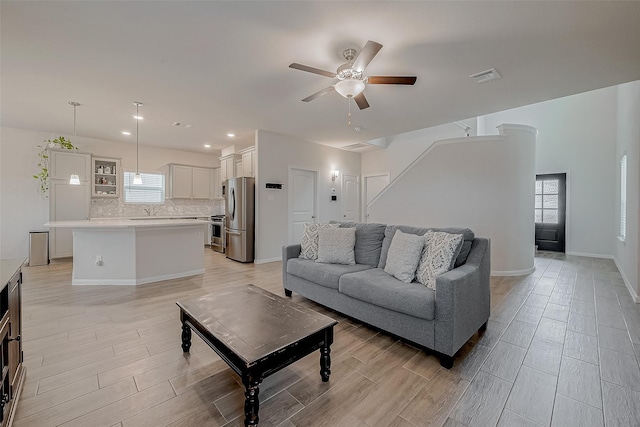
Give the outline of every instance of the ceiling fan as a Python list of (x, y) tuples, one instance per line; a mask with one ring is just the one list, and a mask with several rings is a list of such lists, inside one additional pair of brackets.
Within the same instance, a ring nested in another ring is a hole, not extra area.
[(335, 91), (346, 98), (353, 98), (358, 106), (362, 110), (368, 108), (369, 104), (363, 92), (367, 84), (383, 84), (414, 85), (416, 81), (417, 77), (413, 76), (364, 76), (364, 70), (377, 54), (383, 46), (376, 42), (369, 40), (357, 56), (356, 50), (352, 48), (344, 50), (343, 55), (347, 62), (339, 67), (335, 73), (304, 65), (296, 63), (293, 63), (288, 67), (317, 74), (338, 80), (335, 84), (319, 91), (302, 100), (304, 102), (308, 102), (328, 93)]

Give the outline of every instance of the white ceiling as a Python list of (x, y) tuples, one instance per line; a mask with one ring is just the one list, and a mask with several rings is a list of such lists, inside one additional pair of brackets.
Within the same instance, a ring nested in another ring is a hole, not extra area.
[[(79, 101), (77, 135), (111, 140), (136, 142), (133, 101), (144, 102), (139, 143), (204, 152), (203, 144), (209, 143), (218, 149), (232, 144), (251, 145), (255, 129), (264, 129), (338, 147), (640, 79), (640, 2), (482, 2), (312, 2), (268, 1), (246, 2), (133, 1), (33, 2), (3, 0), (0, 4), (1, 24), (1, 125), (70, 135), (73, 131), (73, 111), (68, 101)], [(367, 75), (417, 75), (416, 86), (368, 86), (365, 92), (371, 107), (361, 112), (352, 104), (352, 127), (347, 127), (347, 100), (334, 93), (304, 104), (301, 99), (333, 83), (332, 79), (287, 68), (292, 61), (331, 71), (344, 62), (340, 53), (347, 47), (362, 47), (370, 39), (385, 45), (366, 70)], [(479, 85), (467, 76), (494, 67), (504, 76), (499, 80)], [(192, 128), (172, 128), (175, 121), (191, 124)], [(121, 130), (134, 131), (133, 136), (123, 137)], [(238, 135), (235, 141), (225, 136), (228, 131)]]

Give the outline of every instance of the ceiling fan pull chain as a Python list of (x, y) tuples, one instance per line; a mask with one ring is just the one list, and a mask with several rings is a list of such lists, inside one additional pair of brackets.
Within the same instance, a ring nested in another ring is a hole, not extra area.
[(351, 107), (350, 109), (351, 102), (351, 98), (347, 98), (348, 100), (348, 125), (350, 128), (351, 124)]

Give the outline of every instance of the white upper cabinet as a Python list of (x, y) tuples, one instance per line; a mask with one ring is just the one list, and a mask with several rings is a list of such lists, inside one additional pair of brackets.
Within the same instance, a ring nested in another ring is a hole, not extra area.
[(193, 189), (192, 194), (194, 199), (210, 199), (212, 196), (213, 174), (213, 170), (206, 168), (199, 168), (193, 167)]
[(243, 150), (240, 152), (242, 156), (242, 174), (239, 176), (250, 177), (255, 177), (255, 146)]
[(170, 175), (170, 186), (172, 190), (171, 198), (192, 198), (193, 192), (192, 193), (193, 183), (193, 168), (186, 166), (172, 165)]
[(168, 182), (167, 186), (168, 192), (168, 197), (175, 198), (200, 199), (209, 199), (213, 198), (213, 179), (214, 173), (212, 168), (206, 168), (182, 165), (168, 164)]
[(221, 168), (214, 168), (213, 171), (213, 180), (212, 195), (213, 199), (218, 199), (222, 198), (222, 189), (221, 172)]
[(237, 163), (241, 161), (241, 156), (238, 154), (232, 154), (219, 158), (221, 165), (221, 178), (221, 183), (230, 178), (240, 176), (237, 167)]

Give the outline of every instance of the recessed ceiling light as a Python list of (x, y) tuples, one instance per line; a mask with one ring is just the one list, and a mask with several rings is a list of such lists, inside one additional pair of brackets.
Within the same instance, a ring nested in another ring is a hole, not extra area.
[(209, 144), (204, 144), (204, 147), (207, 148), (211, 148), (211, 145)]
[(230, 137), (235, 137), (235, 134), (233, 133), (227, 133), (227, 136)]
[(125, 135), (131, 135), (131, 132), (126, 131), (122, 131), (122, 134)]
[(142, 116), (134, 115), (133, 118), (137, 120), (142, 120), (145, 118)]

